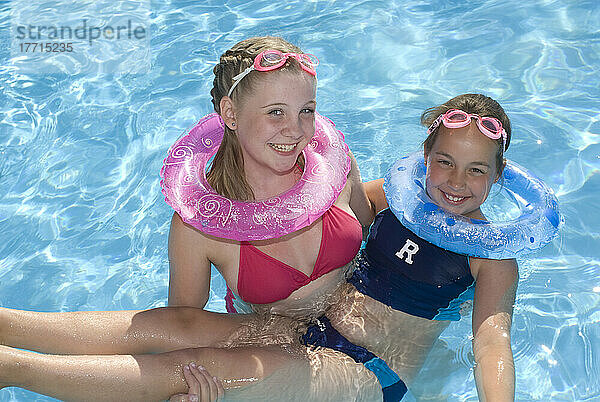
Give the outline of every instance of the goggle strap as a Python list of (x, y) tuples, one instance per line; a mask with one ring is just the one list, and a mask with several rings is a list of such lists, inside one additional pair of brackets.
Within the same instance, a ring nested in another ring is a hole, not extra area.
[(252, 71), (255, 69), (253, 65), (249, 66), (245, 70), (233, 77), (233, 83), (228, 92), (227, 96), (230, 97), (233, 92), (233, 91), (238, 84), (241, 80), (242, 79)]
[(235, 81), (239, 81), (240, 80), (248, 74), (254, 69), (254, 66), (252, 65), (248, 67), (245, 70), (233, 77), (234, 82)]
[(430, 135), (440, 124), (442, 120), (442, 115), (440, 115), (430, 126), (428, 129), (427, 134)]

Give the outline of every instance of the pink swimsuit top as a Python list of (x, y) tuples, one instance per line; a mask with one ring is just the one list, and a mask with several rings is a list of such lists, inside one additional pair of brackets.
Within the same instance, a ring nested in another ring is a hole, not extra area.
[[(321, 276), (350, 262), (359, 251), (362, 240), (362, 227), (356, 218), (334, 205), (322, 215), (322, 237), (318, 256), (312, 274), (308, 276), (302, 272), (266, 254), (258, 249), (247, 241), (242, 241), (240, 245), (240, 257), (238, 279), (238, 291), (240, 298), (247, 303), (260, 304), (265, 304), (288, 298), (291, 293)], [(235, 296), (229, 290), (226, 299)], [(232, 300), (226, 300), (228, 305)]]

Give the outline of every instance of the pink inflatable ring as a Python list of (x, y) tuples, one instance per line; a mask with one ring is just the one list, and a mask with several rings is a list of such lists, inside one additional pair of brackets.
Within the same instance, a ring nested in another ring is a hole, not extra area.
[(206, 180), (206, 165), (217, 151), (224, 133), (224, 124), (219, 114), (213, 113), (202, 118), (188, 133), (173, 144), (163, 162), (160, 185), (166, 201), (181, 217), (183, 221), (203, 232), (214, 236), (241, 241), (270, 239), (286, 235), (309, 225), (319, 218), (335, 201), (345, 185), (351, 165), (343, 135), (330, 120), (317, 114), (315, 134), (303, 151), (305, 159), (305, 169), (299, 181), (287, 191), (275, 197), (261, 201), (241, 201), (228, 199), (216, 193)]

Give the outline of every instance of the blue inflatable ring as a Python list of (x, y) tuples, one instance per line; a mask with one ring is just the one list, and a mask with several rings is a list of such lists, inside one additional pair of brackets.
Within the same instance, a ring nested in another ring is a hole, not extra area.
[(559, 213), (557, 200), (551, 189), (525, 169), (513, 162), (508, 162), (503, 173), (502, 185), (520, 209), (520, 216), (512, 220), (495, 223), (466, 217), (448, 212), (433, 203), (424, 190), (426, 169), (422, 153), (415, 153), (398, 160), (386, 173), (383, 188), (390, 208), (398, 219), (411, 231), (425, 240), (442, 248), (464, 255), (493, 259), (504, 259), (515, 258), (537, 250), (547, 244), (557, 235), (559, 227), (564, 220)]

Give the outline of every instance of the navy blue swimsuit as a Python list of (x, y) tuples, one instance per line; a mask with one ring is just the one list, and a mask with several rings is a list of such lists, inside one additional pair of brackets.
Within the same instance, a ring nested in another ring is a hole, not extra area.
[[(473, 298), (475, 281), (470, 272), (468, 257), (445, 250), (425, 241), (403, 226), (390, 209), (385, 209), (377, 215), (371, 228), (367, 244), (357, 257), (358, 265), (352, 276), (348, 281), (354, 285), (358, 291), (395, 309), (416, 316), (436, 320), (460, 320), (460, 307), (464, 302)], [(374, 372), (382, 386), (384, 401), (400, 401), (407, 391), (406, 386), (398, 376), (385, 362), (364, 348), (351, 343), (332, 327), (326, 318), (322, 317), (317, 324), (310, 327), (303, 340), (307, 344), (332, 348), (345, 353)]]
[(358, 267), (349, 280), (359, 291), (395, 309), (415, 316), (437, 320), (451, 320), (456, 321), (460, 319), (460, 307), (464, 302), (473, 298), (475, 281), (471, 274), (468, 257), (445, 250), (420, 238), (401, 224), (390, 209), (385, 209), (378, 214), (371, 228), (368, 241), (358, 260)]

